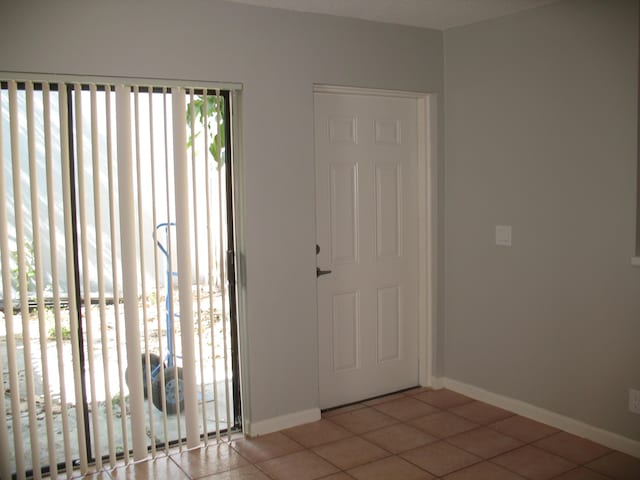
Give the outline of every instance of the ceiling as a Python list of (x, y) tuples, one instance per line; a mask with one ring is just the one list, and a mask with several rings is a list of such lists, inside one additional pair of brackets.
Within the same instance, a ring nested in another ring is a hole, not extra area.
[(430, 28), (442, 30), (502, 16), (551, 3), (559, 0), (230, 0), (234, 2), (281, 9), (363, 19), (366, 20)]

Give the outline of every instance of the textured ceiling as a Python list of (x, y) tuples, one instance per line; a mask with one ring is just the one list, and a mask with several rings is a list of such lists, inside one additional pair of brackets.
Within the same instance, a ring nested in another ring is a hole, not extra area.
[(558, 0), (229, 0), (234, 2), (266, 7), (347, 17), (443, 30), (449, 28), (507, 15), (554, 2)]

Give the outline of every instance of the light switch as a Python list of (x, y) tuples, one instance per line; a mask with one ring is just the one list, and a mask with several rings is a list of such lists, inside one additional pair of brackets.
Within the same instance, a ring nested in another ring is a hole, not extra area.
[(512, 246), (512, 227), (504, 225), (497, 225), (495, 231), (495, 241), (496, 245), (501, 246)]

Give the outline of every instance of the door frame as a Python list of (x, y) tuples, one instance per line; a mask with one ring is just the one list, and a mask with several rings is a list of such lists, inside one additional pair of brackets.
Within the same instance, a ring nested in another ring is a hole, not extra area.
[(438, 184), (437, 113), (438, 109), (437, 94), (418, 92), (314, 84), (313, 93), (343, 94), (416, 99), (417, 106), (418, 204), (418, 351), (418, 379), (420, 386), (433, 386), (436, 343), (434, 336), (437, 315), (438, 285), (437, 263), (438, 239)]

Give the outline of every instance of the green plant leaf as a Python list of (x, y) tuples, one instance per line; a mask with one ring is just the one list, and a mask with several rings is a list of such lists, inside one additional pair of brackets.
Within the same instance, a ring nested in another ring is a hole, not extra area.
[[(208, 152), (216, 162), (218, 169), (224, 164), (224, 158), (222, 154), (224, 147), (224, 101), (223, 97), (215, 95), (196, 96), (187, 106), (186, 116), (188, 125), (191, 125), (192, 111), (195, 119), (204, 130), (206, 125), (207, 133)], [(194, 144), (200, 132), (189, 136), (187, 140), (187, 148), (191, 148)]]

